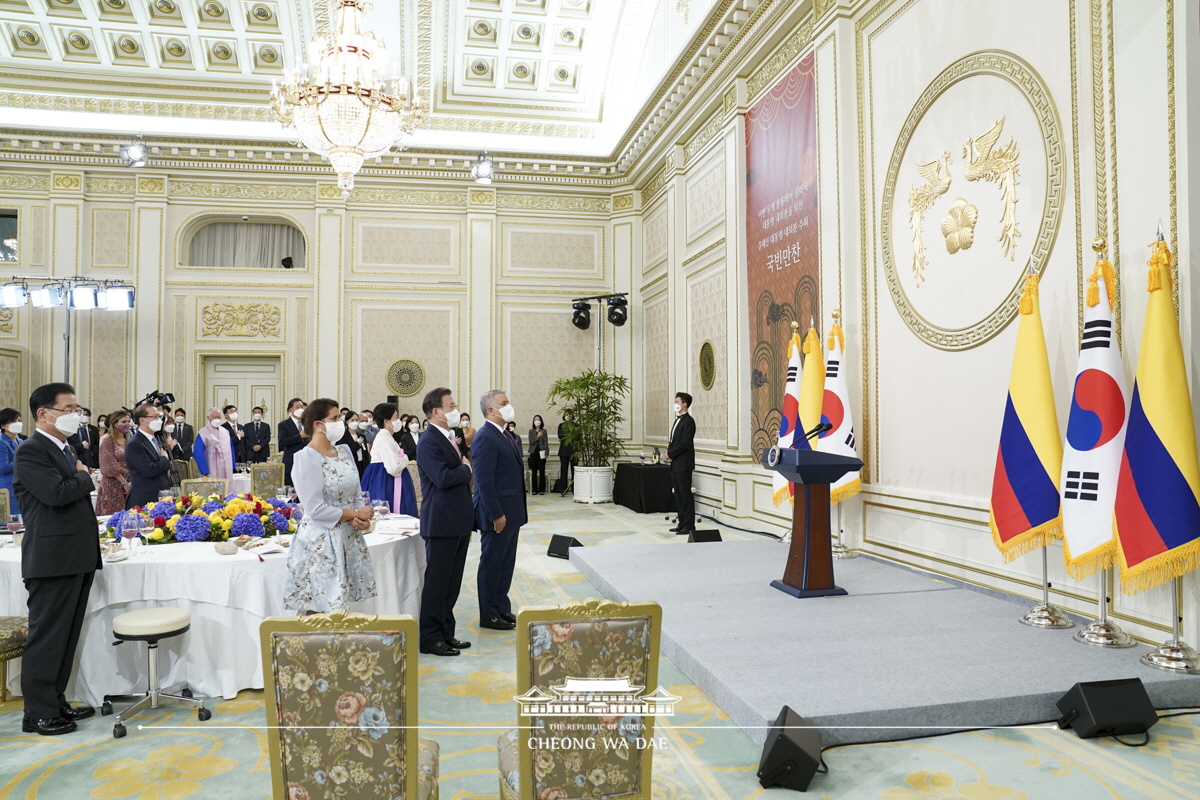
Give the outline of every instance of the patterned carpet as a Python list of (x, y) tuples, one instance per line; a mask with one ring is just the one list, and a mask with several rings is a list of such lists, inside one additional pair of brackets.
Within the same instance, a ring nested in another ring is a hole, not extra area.
[[(838, 748), (825, 753), (830, 772), (815, 779), (807, 796), (836, 800), (1093, 800), (1099, 798), (1200, 799), (1200, 720), (1194, 715), (1161, 720), (1146, 748), (1128, 748), (1110, 740), (1079, 740), (1073, 732), (1031, 728), (966, 733), (904, 742)], [(61, 738), (20, 734), (20, 700), (0, 706), (0, 748), (0, 798), (81, 798), (154, 800), (267, 798), (271, 795), (261, 692), (245, 691), (234, 700), (212, 702), (213, 720), (196, 723), (194, 711), (161, 710), (133, 722), (127, 739), (112, 740), (110, 721), (99, 716), (83, 722), (78, 732)], [(438, 740), (442, 749), (440, 796), (449, 800), (498, 798), (495, 742), (498, 731), (516, 722), (514, 634), (478, 629), (473, 575), (479, 548), (473, 545), (468, 566), (469, 581), (459, 604), (460, 636), (476, 644), (459, 659), (420, 656), (422, 734)], [(655, 754), (654, 793), (655, 800), (740, 800), (764, 796), (786, 796), (784, 790), (762, 791), (755, 779), (759, 749), (673, 665), (662, 660), (659, 683), (682, 699), (674, 717), (657, 728), (670, 745)], [(590, 546), (620, 543), (685, 544), (667, 532), (663, 515), (638, 515), (613, 506), (585, 507), (552, 496), (531, 498), (531, 522), (522, 536), (514, 585), (516, 606), (555, 604), (600, 595), (568, 562), (544, 556), (551, 533), (570, 534)], [(735, 531), (723, 531), (726, 539), (750, 538)]]

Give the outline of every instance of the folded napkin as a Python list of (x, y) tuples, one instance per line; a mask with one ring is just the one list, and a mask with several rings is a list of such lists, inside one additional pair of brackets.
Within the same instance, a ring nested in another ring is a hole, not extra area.
[(373, 532), (393, 536), (410, 536), (419, 532), (420, 522), (418, 518), (406, 515), (391, 514), (386, 517), (376, 519)]

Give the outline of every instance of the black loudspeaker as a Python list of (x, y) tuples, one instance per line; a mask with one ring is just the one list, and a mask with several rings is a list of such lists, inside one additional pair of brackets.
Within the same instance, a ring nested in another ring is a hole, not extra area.
[(396, 395), (388, 395), (386, 401), (388, 403), (395, 405), (399, 405), (399, 397)]
[(574, 547), (583, 547), (582, 543), (573, 537), (562, 535), (553, 535), (547, 551), (547, 556), (565, 559), (569, 559), (569, 548)]
[(1077, 683), (1056, 703), (1062, 716), (1058, 723), (1060, 729), (1073, 728), (1080, 738), (1144, 733), (1158, 721), (1158, 716), (1141, 680), (1137, 678)]
[(695, 530), (691, 531), (688, 538), (687, 542), (718, 542), (722, 541), (719, 531), (715, 529), (709, 529), (707, 530)]
[(765, 743), (757, 774), (761, 787), (766, 788), (777, 786), (802, 792), (806, 791), (821, 762), (822, 739), (819, 731), (788, 706), (784, 706), (771, 728)]

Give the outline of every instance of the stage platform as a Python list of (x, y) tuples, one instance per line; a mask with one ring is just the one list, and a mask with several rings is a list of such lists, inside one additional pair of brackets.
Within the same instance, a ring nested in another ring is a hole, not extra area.
[(1200, 706), (1200, 676), (1178, 676), (1142, 666), (1138, 658), (1151, 649), (1144, 645), (1109, 651), (1078, 644), (1071, 639), (1076, 630), (1036, 630), (1017, 622), (1031, 603), (990, 595), (910, 569), (863, 557), (834, 562), (837, 582), (849, 596), (797, 600), (768, 585), (782, 574), (787, 546), (767, 540), (694, 544), (622, 545), (571, 548), (570, 560), (607, 598), (625, 601), (655, 600), (663, 606), (662, 652), (760, 745), (769, 726), (785, 703), (821, 728), (825, 745), (890, 740), (984, 727), (1034, 723), (1057, 719), (1056, 701), (1077, 682), (1140, 677), (1157, 708)]

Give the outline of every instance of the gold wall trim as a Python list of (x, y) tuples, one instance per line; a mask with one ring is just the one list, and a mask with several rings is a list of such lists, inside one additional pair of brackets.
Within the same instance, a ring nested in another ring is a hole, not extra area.
[(726, 237), (722, 237), (698, 252), (684, 260), (682, 266), (685, 268), (697, 260), (702, 258), (713, 251), (725, 245), (726, 241)]
[(714, 139), (722, 130), (724, 126), (724, 110), (719, 108), (695, 134), (685, 146), (684, 151), (684, 164), (689, 164), (704, 150), (706, 145)]
[(85, 194), (110, 194), (131, 195), (135, 193), (135, 183), (133, 179), (102, 177), (87, 177), (85, 183)]
[[(607, 213), (611, 210), (608, 198), (594, 197), (569, 197), (549, 195), (518, 195), (501, 192), (496, 195), (496, 208), (504, 209), (567, 211), (597, 213)], [(632, 195), (622, 195), (629, 198), (631, 208), (632, 204)]]
[(188, 197), (265, 200), (312, 202), (316, 200), (316, 188), (312, 185), (278, 185), (202, 182), (171, 180), (168, 193), (173, 197)]
[(660, 190), (667, 185), (667, 184), (674, 175), (675, 169), (675, 155), (673, 150), (666, 158), (664, 165), (642, 189), (643, 198), (644, 202), (649, 200)]
[(780, 76), (790, 69), (812, 42), (813, 30), (813, 19), (811, 14), (771, 57), (750, 75), (747, 81), (747, 90), (750, 106), (756, 102), (759, 94), (775, 83)]
[[(468, 193), (464, 191), (437, 191), (414, 189), (390, 189), (356, 188), (352, 190), (349, 202), (355, 203), (393, 205), (402, 204), (427, 206), (468, 207)], [(340, 190), (337, 190), (337, 197), (340, 198)]]
[(51, 188), (51, 181), (49, 176), (44, 174), (34, 175), (29, 175), (14, 173), (0, 174), (0, 189), (12, 191), (49, 192)]

